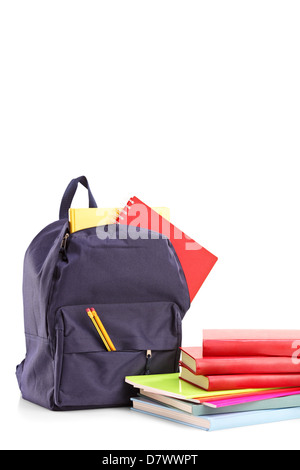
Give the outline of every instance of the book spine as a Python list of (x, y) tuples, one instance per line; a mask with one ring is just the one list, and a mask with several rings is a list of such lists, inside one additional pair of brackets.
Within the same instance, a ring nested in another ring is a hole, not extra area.
[(300, 361), (293, 361), (291, 357), (251, 357), (250, 356), (241, 358), (237, 357), (225, 357), (201, 359), (196, 360), (196, 372), (193, 371), (181, 361), (181, 365), (187, 368), (196, 375), (214, 375), (247, 374), (275, 374), (300, 373)]
[(241, 375), (208, 376), (209, 384), (207, 390), (210, 391), (255, 388), (275, 388), (296, 387), (300, 387), (300, 374), (246, 374), (244, 375), (240, 374)]
[(295, 340), (219, 340), (203, 339), (203, 356), (206, 357), (217, 356), (221, 357), (230, 356), (265, 356), (288, 357), (292, 357), (296, 354)]

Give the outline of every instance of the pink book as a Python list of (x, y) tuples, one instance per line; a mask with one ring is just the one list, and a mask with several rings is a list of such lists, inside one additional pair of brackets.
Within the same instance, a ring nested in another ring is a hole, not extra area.
[(256, 401), (269, 399), (300, 394), (300, 388), (290, 389), (278, 389), (278, 391), (268, 392), (264, 394), (257, 394), (246, 396), (238, 396), (234, 398), (231, 398), (219, 400), (212, 400), (203, 402), (204, 405), (215, 408), (219, 408), (252, 402)]

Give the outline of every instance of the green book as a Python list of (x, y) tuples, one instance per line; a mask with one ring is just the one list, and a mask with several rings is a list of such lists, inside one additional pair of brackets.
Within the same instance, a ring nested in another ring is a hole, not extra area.
[(150, 392), (156, 393), (175, 398), (189, 400), (196, 403), (202, 402), (200, 399), (218, 397), (223, 396), (227, 398), (234, 396), (253, 393), (263, 390), (271, 390), (269, 389), (242, 389), (219, 391), (206, 391), (187, 382), (180, 379), (178, 373), (174, 373), (170, 374), (159, 374), (149, 375), (127, 376), (124, 381), (136, 388)]

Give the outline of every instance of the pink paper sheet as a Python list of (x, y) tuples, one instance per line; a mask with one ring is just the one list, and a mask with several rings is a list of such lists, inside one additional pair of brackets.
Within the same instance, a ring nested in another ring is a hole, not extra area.
[(228, 406), (232, 406), (245, 403), (250, 402), (269, 399), (300, 394), (299, 390), (294, 391), (286, 392), (275, 391), (271, 393), (265, 394), (246, 396), (240, 396), (235, 398), (220, 400), (211, 401), (207, 402), (203, 402), (203, 406), (204, 405), (215, 408), (219, 408)]

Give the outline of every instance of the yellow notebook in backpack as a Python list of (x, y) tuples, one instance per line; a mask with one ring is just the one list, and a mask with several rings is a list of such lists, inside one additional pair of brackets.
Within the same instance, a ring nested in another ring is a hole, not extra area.
[[(115, 220), (119, 215), (123, 208), (69, 208), (69, 216), (70, 234), (80, 230), (93, 227), (114, 223)], [(166, 207), (156, 207), (152, 209), (159, 213), (163, 217), (168, 220), (170, 220), (170, 209)]]

